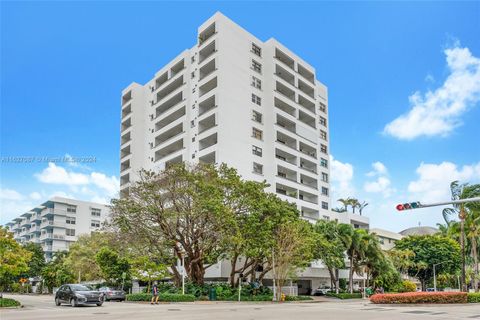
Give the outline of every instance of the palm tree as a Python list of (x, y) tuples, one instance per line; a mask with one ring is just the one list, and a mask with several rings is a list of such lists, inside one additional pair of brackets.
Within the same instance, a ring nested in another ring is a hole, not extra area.
[(340, 202), (343, 206), (343, 211), (341, 212), (346, 212), (348, 211), (348, 207), (350, 204), (350, 198), (345, 198), (347, 199), (341, 198), (336, 201)]
[(354, 229), (351, 239), (350, 246), (347, 246), (347, 255), (349, 259), (349, 292), (353, 294), (353, 277), (354, 271), (360, 272), (360, 263), (364, 258), (367, 251), (368, 241), (368, 232), (363, 229)]
[[(446, 221), (448, 228), (455, 226), (455, 221), (450, 217), (457, 215), (460, 220), (460, 227), (459, 242), (461, 247), (462, 257), (462, 274), (461, 278), (462, 286), (462, 291), (466, 291), (466, 266), (465, 251), (466, 243), (465, 224), (467, 217), (474, 225), (477, 220), (469, 216), (473, 216), (475, 211), (480, 210), (478, 203), (471, 203), (467, 204), (461, 203), (463, 204), (453, 204), (453, 208), (445, 208), (442, 212), (445, 221)], [(461, 184), (457, 181), (453, 181), (450, 186), (452, 196), (452, 200), (466, 199), (480, 195), (480, 184), (475, 185)], [(476, 264), (474, 275), (474, 279), (475, 290), (478, 290), (478, 263), (477, 240), (477, 232), (475, 226), (474, 230), (468, 238), (472, 242), (473, 237), (473, 243), (470, 243), (471, 247), (475, 246), (475, 249), (472, 248), (472, 255), (474, 255), (474, 264)]]
[(369, 205), (368, 204), (366, 201), (361, 202), (363, 203), (359, 203), (357, 207), (358, 207), (359, 213), (361, 216), (362, 214), (362, 212), (365, 207)]
[(349, 203), (352, 208), (353, 213), (355, 214), (355, 210), (360, 204), (358, 200), (359, 199), (354, 198), (350, 198), (349, 201)]

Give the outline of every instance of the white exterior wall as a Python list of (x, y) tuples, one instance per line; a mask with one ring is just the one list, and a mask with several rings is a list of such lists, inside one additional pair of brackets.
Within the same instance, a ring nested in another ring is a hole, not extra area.
[(395, 242), (403, 238), (404, 236), (398, 233), (397, 233), (390, 231), (377, 228), (372, 228), (370, 232), (375, 233), (378, 238), (379, 239), (382, 250), (388, 250), (392, 249), (395, 245)]
[[(122, 110), (131, 109), (131, 113), (122, 116), (122, 124), (131, 121), (131, 127), (121, 129), (122, 140), (121, 145), (121, 196), (126, 193), (131, 182), (136, 180), (138, 171), (142, 169), (162, 170), (168, 163), (181, 161), (225, 163), (236, 168), (243, 179), (261, 181), (266, 180), (271, 186), (268, 191), (276, 192), (278, 183), (296, 192), (296, 198), (279, 194), (282, 199), (297, 203), (297, 207), (308, 220), (315, 220), (330, 211), (330, 196), (321, 194), (321, 187), (329, 188), (329, 181), (323, 182), (321, 173), (329, 174), (329, 168), (320, 166), (320, 158), (328, 159), (328, 128), (320, 124), (320, 117), (325, 118), (328, 126), (328, 105), (327, 88), (316, 80), (315, 69), (274, 39), (263, 42), (246, 31), (221, 14), (217, 13), (198, 28), (199, 37), (214, 25), (215, 31), (205, 42), (183, 52), (155, 74), (154, 78), (143, 86), (132, 82), (122, 93)], [(295, 148), (291, 148), (276, 141), (278, 132), (296, 140)], [(293, 102), (275, 90), (277, 82), (296, 94)], [(292, 85), (274, 73), (279, 66), (295, 78)], [(288, 104), (292, 110), (292, 116), (274, 106), (274, 99), (279, 99)], [(277, 49), (294, 61), (292, 69), (275, 57)], [(278, 176), (278, 165), (297, 175), (292, 181)], [(290, 121), (296, 128), (295, 132), (288, 131), (277, 124), (277, 117), (283, 117), (283, 121)], [(296, 158), (291, 164), (276, 157), (276, 149)], [(215, 78), (217, 82), (217, 87), (202, 96), (200, 90)], [(199, 126), (211, 117), (215, 117), (215, 126), (203, 132)], [(216, 107), (203, 114), (201, 108), (213, 95)], [(299, 81), (313, 89), (313, 99), (299, 89)], [(203, 149), (203, 140), (216, 134), (216, 144)], [(300, 142), (315, 151), (315, 158), (300, 151)], [(312, 111), (297, 103), (301, 96), (311, 101)], [(200, 63), (200, 55), (211, 47), (214, 42), (215, 51)], [(169, 100), (181, 92), (183, 96), (181, 101), (169, 108)], [(200, 79), (200, 73), (213, 62), (215, 66), (211, 73)], [(252, 127), (263, 131), (263, 139), (259, 140), (252, 137)], [(253, 109), (262, 114), (262, 124), (252, 121)], [(261, 74), (251, 69), (253, 59), (263, 65)], [(262, 81), (261, 91), (251, 85), (253, 75)], [(300, 74), (298, 70), (308, 70), (314, 77), (313, 83)], [(263, 174), (253, 173), (253, 162), (263, 165)], [(172, 69), (183, 59), (184, 68), (172, 76)], [(159, 101), (157, 96), (171, 86), (175, 89)], [(251, 51), (253, 43), (262, 49), (261, 58)], [(252, 146), (262, 147), (262, 157), (252, 154)], [(262, 98), (261, 107), (252, 102), (252, 93)], [(315, 172), (311, 172), (299, 166), (308, 160)], [(307, 117), (315, 127), (309, 127), (300, 118)], [(327, 140), (320, 138), (320, 130), (327, 132)], [(321, 153), (320, 144), (327, 146), (327, 152)], [(300, 183), (310, 179), (313, 187)], [(320, 102), (326, 106), (325, 112), (320, 110)], [(166, 146), (176, 146), (166, 153)], [(161, 139), (162, 143), (158, 146), (155, 139)], [(326, 203), (327, 209), (322, 209), (322, 202)], [(312, 196), (313, 202), (305, 201)], [(300, 199), (301, 193), (305, 200)]]
[[(25, 213), (11, 222), (7, 224), (10, 231), (14, 233), (14, 239), (21, 243), (32, 242), (41, 244), (48, 261), (55, 251), (68, 251), (70, 244), (76, 241), (81, 234), (88, 234), (98, 229), (98, 227), (92, 227), (92, 220), (102, 223), (109, 218), (109, 208), (101, 204), (58, 197), (53, 198)], [(100, 209), (100, 217), (92, 216), (92, 208)], [(75, 224), (67, 223), (68, 218), (75, 218)], [(68, 211), (67, 207), (75, 208), (75, 212)], [(74, 230), (74, 235), (69, 235), (71, 231), (66, 230)]]

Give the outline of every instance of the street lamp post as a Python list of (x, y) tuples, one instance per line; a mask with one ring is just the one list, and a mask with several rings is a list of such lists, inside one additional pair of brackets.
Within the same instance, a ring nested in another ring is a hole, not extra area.
[(182, 295), (186, 294), (185, 293), (185, 267), (184, 260), (185, 252), (183, 251), (181, 252), (182, 262)]

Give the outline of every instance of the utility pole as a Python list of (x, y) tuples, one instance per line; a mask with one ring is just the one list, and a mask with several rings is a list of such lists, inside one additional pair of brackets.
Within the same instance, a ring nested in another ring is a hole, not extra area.
[(439, 265), (449, 262), (452, 262), (450, 261), (445, 261), (440, 263), (434, 264), (433, 265), (433, 274), (434, 280), (433, 278), (434, 282), (434, 292), (437, 292), (437, 288), (436, 275), (436, 266)]
[(273, 301), (276, 301), (276, 290), (275, 273), (275, 265), (274, 252), (274, 248), (272, 248), (272, 261), (273, 283)]

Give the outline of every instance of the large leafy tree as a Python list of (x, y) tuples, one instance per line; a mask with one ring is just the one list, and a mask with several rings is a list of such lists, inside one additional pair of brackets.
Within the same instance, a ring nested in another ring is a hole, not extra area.
[(14, 278), (28, 271), (29, 267), (29, 263), (32, 256), (31, 252), (22, 247), (19, 243), (14, 240), (12, 233), (2, 226), (0, 226), (0, 285), (3, 289), (10, 285)]
[(345, 256), (346, 246), (350, 243), (353, 232), (353, 228), (349, 225), (345, 224), (340, 224), (335, 221), (320, 220), (314, 225), (314, 230), (316, 234), (316, 245), (314, 249), (314, 259), (320, 259), (327, 268), (330, 275), (331, 283), (331, 287), (336, 289), (337, 294), (339, 289), (339, 269), (345, 268)]
[(410, 258), (412, 262), (408, 265), (408, 274), (419, 279), (422, 285), (422, 290), (426, 290), (426, 284), (433, 278), (433, 265), (436, 264), (436, 271), (438, 274), (445, 273), (455, 273), (459, 268), (461, 259), (460, 248), (457, 242), (452, 239), (437, 235), (426, 235), (424, 236), (410, 236), (397, 241), (395, 245), (395, 250), (410, 251), (414, 253)]
[(231, 220), (232, 212), (225, 207), (221, 184), (222, 176), (213, 165), (200, 164), (192, 168), (183, 163), (171, 166), (159, 173), (143, 171), (139, 172), (139, 180), (130, 188), (128, 197), (112, 201), (112, 221), (121, 231), (150, 245), (162, 254), (167, 246), (171, 254), (169, 264), (176, 282), (180, 282), (180, 273), (177, 268), (175, 261), (185, 255), (185, 269), (190, 280), (195, 283), (200, 284), (204, 283), (204, 274), (207, 267), (217, 261), (224, 243), (224, 227)]
[(78, 281), (89, 281), (101, 279), (102, 276), (100, 268), (97, 263), (96, 256), (102, 247), (109, 246), (111, 234), (107, 232), (92, 232), (91, 234), (81, 235), (76, 242), (70, 245), (69, 253), (65, 260), (65, 266), (74, 274)]
[(52, 292), (53, 288), (74, 281), (74, 276), (71, 272), (65, 265), (65, 260), (68, 254), (65, 250), (64, 252), (56, 252), (53, 256), (51, 261), (49, 261), (42, 271), (42, 279), (43, 277), (45, 287), (48, 289), (48, 292)]
[(23, 248), (31, 253), (31, 258), (28, 264), (28, 271), (23, 276), (30, 278), (33, 277), (40, 276), (42, 271), (46, 264), (44, 252), (40, 244), (36, 244), (32, 242), (28, 242), (22, 246)]
[(129, 261), (125, 258), (120, 256), (117, 252), (112, 249), (108, 247), (102, 247), (96, 255), (96, 260), (101, 272), (102, 277), (110, 284), (115, 285), (119, 285), (124, 277), (124, 274), (126, 279), (130, 279), (130, 265)]

